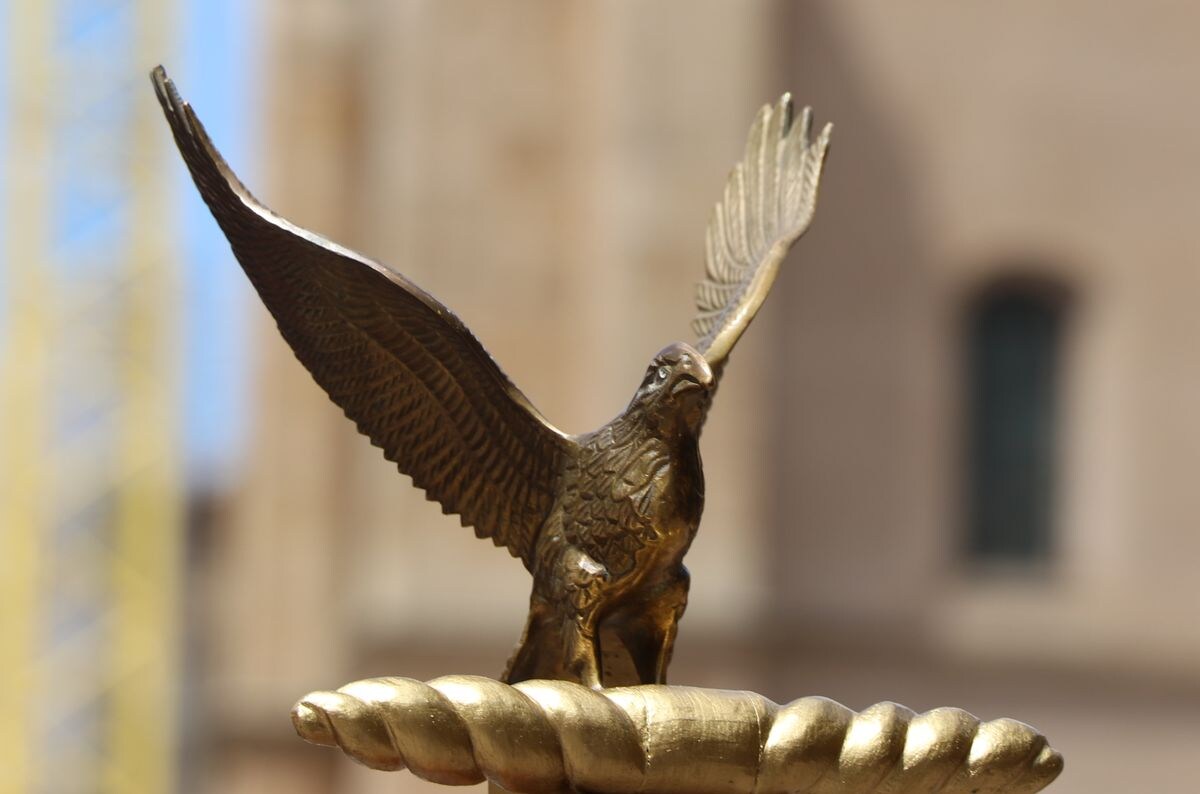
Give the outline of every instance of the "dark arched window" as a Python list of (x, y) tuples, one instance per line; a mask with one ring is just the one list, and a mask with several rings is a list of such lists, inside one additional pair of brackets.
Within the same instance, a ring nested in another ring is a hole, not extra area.
[(1059, 374), (1068, 301), (1065, 289), (1055, 284), (1026, 279), (1012, 279), (994, 283), (978, 293), (969, 305), (966, 330), (968, 419), (967, 553), (971, 559), (988, 562), (1034, 562), (1048, 558), (1052, 545), (1052, 531), (1055, 509)]

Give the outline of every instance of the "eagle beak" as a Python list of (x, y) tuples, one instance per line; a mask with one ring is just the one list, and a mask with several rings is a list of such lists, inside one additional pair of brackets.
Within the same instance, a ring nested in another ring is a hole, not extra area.
[(698, 380), (689, 375), (683, 375), (673, 387), (671, 391), (672, 395), (677, 395), (685, 392), (702, 389), (702, 387)]
[(707, 390), (713, 385), (714, 379), (711, 368), (705, 360), (692, 357), (688, 362), (687, 368), (682, 372), (678, 381), (672, 388), (672, 394), (678, 394), (686, 391), (697, 390)]

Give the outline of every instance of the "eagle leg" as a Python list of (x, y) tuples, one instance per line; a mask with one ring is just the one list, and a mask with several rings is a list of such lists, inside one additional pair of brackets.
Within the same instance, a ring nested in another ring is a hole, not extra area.
[(612, 617), (609, 623), (631, 658), (641, 684), (666, 684), (666, 674), (672, 655), (679, 620), (686, 608), (690, 577), (686, 569), (681, 565), (673, 574), (669, 575), (645, 596)]
[(564, 633), (563, 657), (565, 661), (564, 667), (569, 678), (593, 689), (599, 689), (603, 687), (600, 674), (598, 644), (596, 640), (596, 631), (595, 610), (591, 610), (591, 615), (576, 615), (571, 626)]
[(563, 610), (563, 658), (565, 670), (568, 676), (586, 686), (596, 689), (602, 688), (597, 630), (600, 613), (610, 582), (609, 571), (589, 555), (576, 547), (569, 547), (563, 559), (563, 581), (566, 598), (562, 602)]

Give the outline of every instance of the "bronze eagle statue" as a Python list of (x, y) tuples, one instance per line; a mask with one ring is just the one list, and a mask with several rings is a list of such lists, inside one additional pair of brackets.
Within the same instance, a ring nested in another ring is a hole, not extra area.
[(689, 578), (682, 561), (697, 531), (705, 496), (698, 440), (720, 374), (731, 350), (759, 310), (788, 251), (811, 223), (831, 125), (814, 138), (809, 108), (796, 117), (789, 96), (762, 108), (752, 126), (743, 159), (733, 170), (707, 227), (705, 276), (696, 289), (695, 345), (675, 342), (655, 355), (625, 412), (595, 432), (570, 436), (551, 425), (517, 389), (456, 315), (405, 276), (289, 222), (259, 203), (231, 170), (160, 66), (151, 78), (180, 152), (201, 195), (289, 345), (320, 386), (382, 453), (444, 510), (523, 561), (534, 580), (524, 636), (507, 665), (503, 680), (566, 679), (594, 687), (664, 682), (679, 620), (686, 606)]

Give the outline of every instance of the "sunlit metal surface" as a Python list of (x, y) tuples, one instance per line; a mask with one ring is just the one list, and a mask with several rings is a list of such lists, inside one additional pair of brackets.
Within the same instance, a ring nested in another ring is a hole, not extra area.
[(594, 690), (566, 681), (528, 681), (511, 686), (481, 677), (451, 676), (425, 683), (403, 678), (371, 679), (350, 684), (335, 692), (314, 692), (297, 703), (292, 716), (299, 735), (316, 744), (339, 748), (364, 765), (381, 770), (408, 769), (421, 778), (442, 784), (467, 785), (487, 780), (514, 792), (596, 791), (617, 794), (747, 794), (751, 792), (942, 792), (946, 794), (1023, 793), (1040, 791), (1060, 774), (1064, 761), (1032, 727), (1010, 719), (982, 722), (962, 709), (942, 708), (921, 714), (887, 701), (856, 713), (826, 698), (809, 697), (780, 706), (754, 693), (667, 686), (645, 686)]

